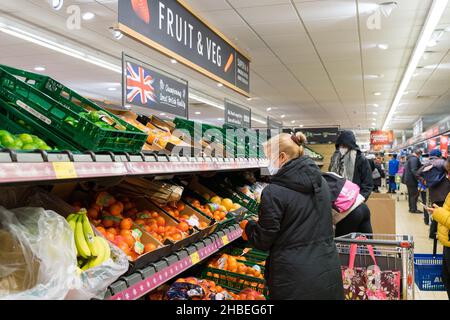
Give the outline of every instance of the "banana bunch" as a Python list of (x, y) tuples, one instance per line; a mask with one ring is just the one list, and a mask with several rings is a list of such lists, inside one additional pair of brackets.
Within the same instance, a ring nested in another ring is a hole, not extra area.
[(101, 265), (111, 257), (111, 250), (107, 241), (101, 237), (95, 236), (94, 232), (87, 216), (87, 212), (85, 209), (81, 209), (79, 213), (70, 214), (66, 219), (73, 231), (76, 246), (78, 261), (78, 267), (81, 271), (85, 271), (94, 267)]

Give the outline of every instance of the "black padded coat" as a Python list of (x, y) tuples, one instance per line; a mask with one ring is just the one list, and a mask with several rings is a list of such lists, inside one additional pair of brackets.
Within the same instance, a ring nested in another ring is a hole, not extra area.
[(319, 169), (309, 157), (304, 156), (289, 162), (272, 178), (272, 183), (263, 190), (260, 213), (258, 222), (250, 221), (247, 225), (245, 230), (248, 237), (250, 246), (270, 252), (266, 267), (265, 277), (269, 288), (270, 299), (281, 300), (318, 300), (322, 299), (331, 300), (343, 299), (343, 287), (338, 256), (333, 236), (330, 193), (328, 186)]

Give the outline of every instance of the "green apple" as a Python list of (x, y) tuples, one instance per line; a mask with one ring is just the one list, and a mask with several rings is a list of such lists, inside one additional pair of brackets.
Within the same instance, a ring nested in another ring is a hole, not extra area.
[(11, 135), (4, 135), (6, 136), (0, 137), (0, 141), (1, 145), (2, 145), (6, 148), (14, 148), (15, 142), (15, 140), (13, 136)]
[(24, 134), (26, 133), (18, 135), (18, 138), (22, 141), (24, 145), (29, 144), (33, 144), (33, 139), (32, 135), (28, 134)]
[(31, 143), (27, 144), (26, 144), (22, 147), (22, 151), (23, 150), (29, 151), (39, 149), (35, 144)]

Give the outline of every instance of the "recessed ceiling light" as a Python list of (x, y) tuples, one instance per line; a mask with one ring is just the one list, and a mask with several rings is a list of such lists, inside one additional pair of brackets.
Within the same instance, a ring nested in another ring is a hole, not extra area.
[(368, 79), (377, 79), (382, 78), (385, 76), (382, 74), (372, 74), (364, 76)]
[(58, 11), (59, 10), (61, 9), (64, 3), (64, 0), (51, 0), (51, 5), (53, 9)]
[(303, 128), (305, 126), (303, 125), (299, 125), (300, 128)]
[(376, 126), (376, 123), (372, 123), (372, 126)]
[(176, 59), (172, 59), (170, 60), (172, 64), (177, 64), (178, 63)]
[(160, 113), (160, 116), (166, 116), (166, 113)]
[(379, 107), (379, 104), (370, 104), (369, 106), (377, 108)]
[(248, 99), (247, 97), (247, 101), (252, 101), (252, 98), (250, 96)]
[(283, 114), (282, 116), (281, 114), (281, 118), (285, 118), (287, 116)]
[(381, 96), (381, 92), (373, 92), (373, 95), (376, 96)]
[(292, 124), (296, 124), (294, 123), (297, 121), (293, 120), (291, 122)]
[(373, 115), (377, 115), (379, 113), (375, 112), (372, 112)]
[(387, 50), (389, 47), (389, 45), (385, 44), (377, 44), (377, 48), (381, 49), (382, 50)]
[(196, 113), (195, 111), (195, 115), (201, 115), (201, 112), (197, 111)]
[(408, 95), (409, 93), (409, 91), (406, 91), (402, 94), (404, 95)]
[(91, 12), (87, 12), (83, 14), (82, 17), (83, 20), (90, 20), (94, 18), (95, 16), (95, 14)]
[(265, 110), (268, 112), (272, 110), (273, 109), (270, 107)]
[(106, 90), (110, 91), (117, 91), (117, 88), (111, 87)]
[(116, 40), (120, 40), (123, 36), (122, 32), (119, 30), (112, 27), (109, 28), (109, 29), (113, 36)]
[(222, 83), (218, 83), (217, 86), (219, 87), (223, 87), (223, 84)]
[(40, 66), (38, 66), (34, 68), (35, 71), (39, 71), (39, 72), (47, 70), (45, 69), (47, 68)]
[(225, 119), (223, 118), (217, 118), (218, 121), (223, 121)]

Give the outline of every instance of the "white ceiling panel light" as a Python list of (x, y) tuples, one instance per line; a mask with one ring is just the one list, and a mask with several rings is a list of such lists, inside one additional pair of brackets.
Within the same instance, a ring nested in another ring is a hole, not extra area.
[(283, 119), (287, 116), (283, 114), (284, 115), (279, 116)]
[(434, 47), (438, 45), (438, 44), (441, 40), (445, 32), (445, 30), (439, 29), (440, 30), (436, 30), (433, 32), (431, 37), (427, 44), (428, 47)]
[(193, 99), (194, 100), (208, 105), (222, 110), (225, 110), (225, 107), (222, 105), (206, 98), (202, 97), (192, 93), (189, 93), (189, 98)]
[(427, 18), (421, 33), (406, 70), (395, 97), (383, 126), (383, 131), (387, 128), (399, 104), (401, 99), (409, 84), (421, 58), (426, 49), (428, 43), (445, 10), (449, 0), (434, 0), (428, 13)]
[(387, 50), (389, 49), (389, 45), (387, 44), (380, 43), (382, 44), (377, 44), (376, 47), (381, 50)]
[(272, 107), (269, 107), (265, 110), (268, 112), (270, 112), (272, 109)]
[(92, 53), (83, 52), (79, 50), (57, 42), (44, 35), (37, 34), (35, 30), (24, 26), (6, 22), (4, 19), (0, 19), (0, 31), (10, 35), (30, 42), (55, 51), (87, 62), (120, 74), (122, 73), (122, 69), (119, 64), (115, 64), (99, 58), (95, 57), (96, 53)]
[(384, 75), (382, 74), (368, 74), (370, 75), (366, 75), (365, 78), (368, 79), (379, 79), (384, 77)]
[(37, 66), (33, 69), (36, 71), (41, 72), (46, 70), (46, 68), (42, 66)]
[(376, 96), (381, 96), (381, 92), (373, 92), (373, 95)]
[(196, 113), (195, 111), (195, 115), (201, 115), (201, 112), (197, 111)]
[(172, 64), (176, 64), (179, 62), (175, 59), (172, 59), (170, 60)]
[(113, 92), (113, 91), (117, 91), (117, 88), (112, 87), (108, 87), (110, 88), (107, 88), (107, 90)]
[(217, 83), (217, 85), (219, 88), (223, 87), (223, 84), (221, 83)]

